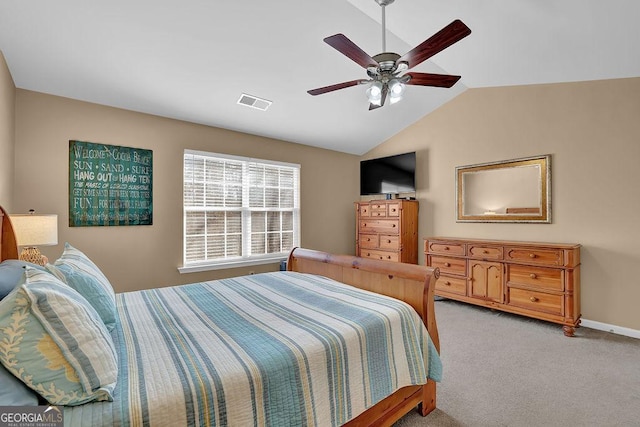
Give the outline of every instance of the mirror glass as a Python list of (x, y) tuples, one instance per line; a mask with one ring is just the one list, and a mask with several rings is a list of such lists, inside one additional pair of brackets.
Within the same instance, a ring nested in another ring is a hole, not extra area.
[(456, 167), (457, 207), (457, 222), (528, 222), (551, 223), (550, 170), (550, 154), (532, 157), (465, 166)]

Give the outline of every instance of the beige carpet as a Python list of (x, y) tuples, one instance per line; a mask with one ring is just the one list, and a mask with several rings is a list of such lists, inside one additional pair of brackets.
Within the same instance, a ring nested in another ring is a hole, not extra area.
[(436, 315), (439, 328), (443, 366), (443, 380), (438, 386), (437, 409), (426, 417), (422, 417), (414, 411), (396, 423), (396, 427), (439, 426), (581, 426), (640, 426), (640, 340), (586, 328), (578, 328), (574, 339), (563, 336), (561, 326), (447, 300), (436, 301)]

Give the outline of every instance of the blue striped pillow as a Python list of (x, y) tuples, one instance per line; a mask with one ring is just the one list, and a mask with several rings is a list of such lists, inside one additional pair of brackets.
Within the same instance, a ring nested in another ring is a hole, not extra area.
[(109, 331), (114, 329), (116, 321), (116, 316), (115, 293), (109, 281), (97, 266), (81, 251), (73, 247), (69, 243), (65, 243), (65, 247), (62, 255), (52, 266), (48, 264), (47, 269), (57, 277), (60, 278), (60, 271), (64, 276), (64, 282), (80, 293), (95, 309), (98, 313)]
[(96, 311), (82, 296), (47, 272), (26, 268), (22, 283), (0, 302), (0, 361), (9, 371), (52, 404), (61, 405), (75, 405), (93, 401), (113, 401), (112, 395), (117, 379), (118, 370), (116, 350), (110, 335)]

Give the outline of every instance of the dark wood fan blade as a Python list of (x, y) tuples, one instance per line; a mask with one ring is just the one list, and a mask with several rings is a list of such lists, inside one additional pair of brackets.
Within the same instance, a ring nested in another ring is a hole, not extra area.
[(406, 62), (409, 68), (412, 68), (434, 55), (469, 35), (471, 31), (461, 20), (455, 20), (437, 33), (416, 47), (399, 58), (395, 63)]
[(369, 55), (361, 49), (354, 43), (352, 41), (342, 34), (335, 34), (324, 39), (325, 42), (364, 68), (371, 66), (378, 66), (377, 62)]
[(318, 95), (337, 90), (342, 89), (360, 84), (362, 80), (351, 80), (353, 81), (344, 82), (336, 84), (315, 89), (307, 91), (310, 95)]
[(412, 72), (404, 74), (411, 77), (409, 81), (405, 84), (414, 85), (431, 86), (449, 88), (453, 86), (462, 76), (447, 75), (426, 73)]
[(384, 84), (382, 90), (381, 97), (381, 101), (380, 105), (375, 105), (377, 104), (370, 103), (369, 108), (369, 110), (373, 110), (382, 107), (385, 103), (388, 93), (388, 88), (387, 84)]

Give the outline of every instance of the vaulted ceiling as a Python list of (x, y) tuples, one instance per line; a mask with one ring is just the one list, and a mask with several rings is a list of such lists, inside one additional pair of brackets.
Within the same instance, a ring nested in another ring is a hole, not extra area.
[[(364, 86), (357, 86), (317, 96), (310, 96), (306, 90), (346, 81), (367, 77), (364, 69), (322, 41), (327, 36), (341, 32), (372, 56), (382, 51), (381, 8), (374, 0), (269, 1), (253, 0), (220, 1), (212, 0), (115, 0), (100, 2), (81, 0), (3, 0), (0, 4), (0, 46), (17, 87), (30, 90), (315, 146), (361, 155), (469, 88), (640, 77), (640, 0), (398, 0), (386, 7), (386, 49), (402, 55), (457, 18), (472, 29), (472, 34), (412, 70), (460, 75), (462, 79), (451, 89), (409, 86), (402, 101), (369, 112)], [(242, 92), (273, 101), (267, 112), (237, 104)]]

